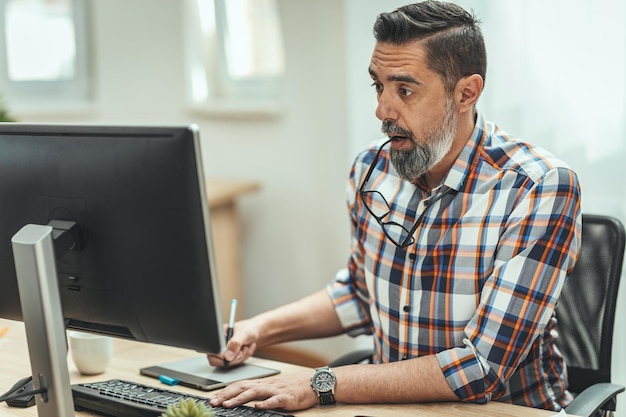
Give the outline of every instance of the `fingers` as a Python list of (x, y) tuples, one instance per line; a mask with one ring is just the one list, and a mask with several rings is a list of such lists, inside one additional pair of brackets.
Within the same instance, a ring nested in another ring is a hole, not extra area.
[(258, 327), (253, 320), (244, 320), (235, 323), (232, 337), (227, 342), (225, 351), (220, 354), (207, 354), (209, 362), (212, 366), (223, 367), (239, 364), (251, 357), (256, 349), (258, 337)]
[(232, 359), (233, 363), (239, 363), (243, 362), (252, 356), (254, 352), (256, 349), (256, 343), (251, 343), (253, 344), (242, 346), (238, 353)]
[(256, 399), (262, 398), (263, 393), (262, 386), (259, 385), (258, 380), (252, 380), (248, 381), (243, 381), (232, 384), (218, 393), (211, 397), (210, 402), (211, 406), (222, 406), (228, 408), (247, 403)]
[(255, 408), (266, 409), (300, 410), (311, 407), (317, 403), (317, 399), (308, 382), (310, 374), (305, 373), (296, 375), (282, 376), (237, 382), (230, 385), (214, 395), (210, 400), (211, 406), (221, 406), (229, 408), (255, 401)]
[[(251, 345), (241, 345), (233, 343), (234, 347), (229, 343), (227, 349), (223, 354), (207, 354), (208, 361), (211, 366), (220, 367), (235, 365), (245, 362), (249, 358), (251, 357), (256, 349), (256, 343), (252, 343)], [(228, 360), (228, 364), (224, 363)]]
[(212, 354), (207, 354), (207, 358), (210, 365), (214, 367), (220, 367), (224, 366), (224, 360), (222, 355)]

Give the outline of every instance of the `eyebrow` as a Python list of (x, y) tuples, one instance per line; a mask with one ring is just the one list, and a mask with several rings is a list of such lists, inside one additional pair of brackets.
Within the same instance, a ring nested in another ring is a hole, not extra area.
[[(418, 85), (422, 85), (419, 81), (412, 77), (408, 75), (393, 75), (389, 77), (388, 76), (387, 81), (392, 81), (403, 82)], [(377, 79), (379, 78), (375, 71), (371, 68), (368, 68), (369, 73), (371, 77)]]

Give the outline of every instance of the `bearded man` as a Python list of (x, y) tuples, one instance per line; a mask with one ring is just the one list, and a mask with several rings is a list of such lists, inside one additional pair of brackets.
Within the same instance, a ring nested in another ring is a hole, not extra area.
[(374, 26), (376, 41), (369, 68), (378, 101), (376, 113), (386, 137), (358, 155), (349, 176), (347, 199), (352, 232), (351, 253), (346, 267), (325, 288), (300, 300), (238, 323), (223, 355), (209, 356), (211, 364), (241, 363), (259, 346), (300, 339), (346, 334), (372, 334), (375, 365), (363, 364), (317, 369), (313, 375), (303, 373), (235, 383), (212, 397), (212, 404), (228, 407), (256, 400), (256, 407), (296, 410), (337, 401), (348, 403), (395, 403), (445, 401), (485, 402), (495, 400), (558, 411), (570, 402), (564, 361), (555, 346), (555, 308), (565, 279), (573, 269), (580, 249), (581, 221), (579, 182), (574, 172), (548, 152), (510, 136), (488, 121), (475, 109), (486, 79), (486, 54), (483, 38), (475, 17), (457, 5), (428, 0), (379, 15)]

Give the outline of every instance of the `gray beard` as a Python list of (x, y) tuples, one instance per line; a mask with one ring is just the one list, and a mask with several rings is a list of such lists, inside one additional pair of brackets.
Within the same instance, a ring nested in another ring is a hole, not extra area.
[(391, 162), (395, 168), (399, 176), (404, 179), (412, 182), (427, 172), (431, 165), (435, 157), (431, 150), (418, 144), (414, 149), (408, 150), (401, 150), (390, 149), (390, 156)]
[[(423, 144), (418, 143), (410, 132), (406, 132), (410, 138), (415, 147), (410, 150), (400, 150), (390, 149), (390, 160), (401, 178), (413, 182), (426, 173), (442, 160), (444, 156), (448, 153), (452, 145), (456, 132), (456, 123), (458, 118), (452, 101), (448, 100), (444, 117), (441, 124), (430, 131), (424, 138)], [(383, 131), (390, 132), (390, 127), (383, 126)], [(397, 127), (392, 127), (391, 130), (396, 129), (401, 129)]]

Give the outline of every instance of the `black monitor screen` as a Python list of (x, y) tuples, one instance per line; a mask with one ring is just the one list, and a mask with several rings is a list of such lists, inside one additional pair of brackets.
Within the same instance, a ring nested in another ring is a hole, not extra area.
[(34, 125), (4, 122), (0, 127), (0, 317), (22, 321), (11, 239), (26, 224), (48, 225), (53, 219), (78, 223), (80, 247), (57, 255), (56, 261), (63, 314), (67, 328), (88, 331), (141, 341), (189, 348), (202, 352), (218, 352), (223, 350), (224, 341), (219, 292), (217, 288), (198, 134), (196, 126), (170, 127), (63, 125)]

